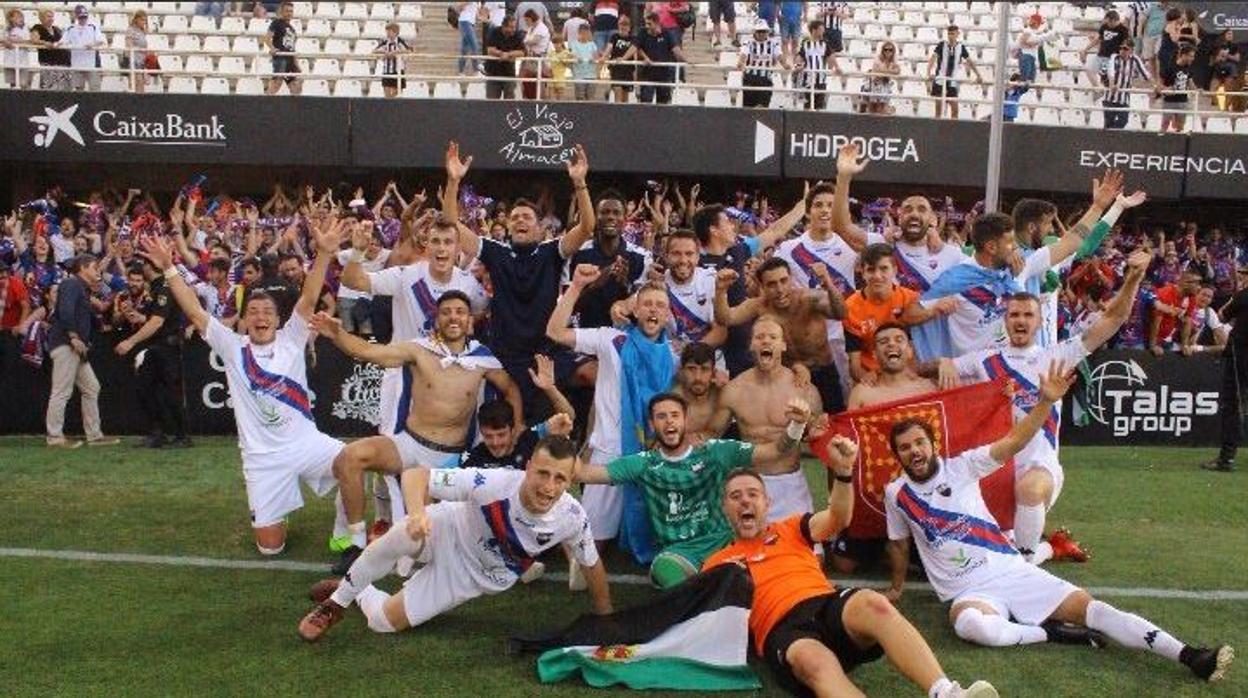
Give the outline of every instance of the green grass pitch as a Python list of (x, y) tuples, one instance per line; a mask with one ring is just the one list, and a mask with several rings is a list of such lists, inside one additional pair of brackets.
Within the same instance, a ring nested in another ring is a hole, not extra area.
[[(541, 582), (468, 604), (414, 631), (392, 636), (373, 635), (354, 611), (317, 645), (305, 645), (295, 634), (296, 623), (310, 605), (304, 594), (318, 573), (193, 568), (0, 556), (5, 601), (0, 619), (0, 666), (5, 668), (3, 695), (23, 696), (276, 695), (567, 696), (594, 692), (578, 683), (542, 687), (536, 680), (533, 659), (505, 656), (504, 640), (511, 633), (563, 625), (588, 606), (583, 595), (571, 595), (561, 583)], [(34, 437), (0, 439), (0, 547), (259, 559), (251, 543), (238, 452), (233, 439), (200, 439), (193, 450), (156, 452), (128, 448), (48, 450)], [(1049, 521), (1070, 527), (1095, 553), (1090, 565), (1050, 565), (1050, 570), (1079, 584), (1102, 587), (1248, 591), (1248, 481), (1244, 474), (1205, 473), (1194, 467), (1207, 453), (1179, 448), (1066, 448), (1066, 488)], [(1248, 659), (1233, 667), (1226, 681), (1214, 686), (1198, 683), (1185, 668), (1140, 652), (1045, 646), (999, 649), (973, 648), (954, 637), (942, 606), (929, 593), (911, 589), (900, 606), (930, 642), (953, 679), (989, 678), (1005, 696), (1248, 696)], [(1248, 600), (1215, 601), (1165, 598), (1104, 597), (1196, 643), (1227, 642), (1248, 653)], [(287, 560), (329, 561), (325, 545), (332, 519), (332, 503), (308, 497), (308, 506), (292, 515)], [(884, 661), (856, 670), (854, 679), (872, 696), (921, 695)], [(645, 597), (645, 587), (618, 584), (613, 587), (617, 607)], [(610, 572), (640, 574), (619, 556), (608, 556)], [(781, 695), (764, 675), (764, 695)], [(552, 556), (547, 569), (563, 571), (563, 561)]]

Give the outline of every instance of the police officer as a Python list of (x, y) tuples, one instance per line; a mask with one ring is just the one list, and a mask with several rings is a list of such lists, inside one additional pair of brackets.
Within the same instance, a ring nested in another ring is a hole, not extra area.
[(1242, 265), (1237, 270), (1237, 291), (1231, 299), (1219, 312), (1222, 322), (1230, 322), (1233, 326), (1222, 354), (1222, 377), (1219, 401), (1219, 412), (1221, 416), (1222, 444), (1217, 458), (1201, 465), (1206, 471), (1231, 472), (1236, 469), (1234, 462), (1237, 449), (1241, 442), (1245, 407), (1243, 401), (1248, 395), (1248, 266)]
[(186, 412), (183, 387), (182, 344), (184, 336), (185, 319), (169, 291), (167, 280), (155, 266), (145, 260), (143, 264), (143, 274), (149, 285), (148, 301), (142, 312), (147, 319), (133, 335), (114, 348), (118, 355), (130, 355), (135, 364), (139, 405), (148, 426), (148, 436), (138, 445), (150, 448), (174, 447), (185, 448), (192, 445), (186, 433)]

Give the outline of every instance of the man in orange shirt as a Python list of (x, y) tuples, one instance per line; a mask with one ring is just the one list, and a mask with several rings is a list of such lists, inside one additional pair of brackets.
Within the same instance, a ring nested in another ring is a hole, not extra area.
[(860, 260), (865, 287), (845, 298), (846, 317), (843, 321), (852, 381), (856, 383), (865, 381), (871, 384), (880, 367), (874, 356), (874, 332), (886, 324), (916, 325), (937, 316), (951, 313), (956, 307), (956, 298), (942, 298), (927, 308), (919, 303), (919, 293), (896, 283), (896, 265), (893, 247), (884, 243), (874, 243), (865, 249)]
[(855, 442), (840, 436), (832, 438), (829, 450), (836, 462), (831, 468), (835, 479), (826, 511), (798, 515), (767, 525), (768, 498), (761, 477), (751, 470), (738, 468), (726, 477), (723, 509), (735, 535), (734, 542), (705, 561), (704, 570), (732, 562), (748, 568), (754, 587), (749, 623), (757, 653), (766, 661), (785, 688), (797, 695), (834, 696), (864, 696), (850, 681), (846, 674), (858, 665), (886, 655), (902, 674), (927, 691), (930, 698), (995, 698), (999, 693), (989, 683), (979, 680), (966, 689), (947, 678), (923, 637), (882, 595), (870, 590), (847, 588), (838, 591), (825, 577), (811, 546), (834, 536), (848, 524), (853, 510), (852, 475), (858, 448)]
[(1184, 323), (1195, 317), (1195, 297), (1199, 291), (1202, 278), (1199, 272), (1193, 269), (1189, 269), (1182, 272), (1178, 283), (1164, 286), (1156, 290), (1149, 327), (1148, 348), (1156, 356), (1161, 357), (1167, 349), (1174, 348), (1173, 336), (1180, 323), (1179, 318), (1184, 318)]

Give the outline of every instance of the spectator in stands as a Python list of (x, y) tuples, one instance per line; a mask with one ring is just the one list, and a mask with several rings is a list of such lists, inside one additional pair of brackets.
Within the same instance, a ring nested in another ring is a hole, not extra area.
[(460, 34), (459, 59), (457, 63), (457, 69), (460, 75), (476, 75), (479, 68), (476, 56), (481, 54), (481, 47), (478, 39), (477, 24), (483, 12), (482, 3), (478, 2), (461, 2), (457, 4), (458, 14), (458, 29)]
[(542, 95), (543, 99), (549, 99), (557, 101), (565, 100), (569, 95), (569, 84), (571, 77), (574, 58), (569, 46), (565, 41), (562, 33), (556, 33), (552, 38), (551, 50), (548, 54), (552, 74), (547, 93)]
[(825, 38), (832, 53), (840, 53), (844, 50), (843, 41), (843, 32), (844, 22), (851, 14), (848, 2), (818, 2), (816, 10), (818, 18), (825, 24)]
[(1178, 283), (1157, 288), (1154, 294), (1155, 299), (1151, 312), (1147, 347), (1155, 356), (1160, 357), (1168, 350), (1178, 350), (1178, 345), (1174, 342), (1176, 330), (1181, 323), (1188, 322), (1196, 313), (1194, 298), (1199, 291), (1202, 278), (1200, 272), (1189, 269), (1183, 272)]
[(1025, 80), (1021, 73), (1013, 73), (1007, 82), (1003, 102), (1003, 119), (1008, 122), (1014, 122), (1018, 115), (1021, 97), (1030, 89), (1031, 83)]
[(950, 118), (958, 118), (958, 82), (964, 76), (963, 68), (973, 72), (976, 82), (983, 82), (982, 78), (967, 49), (960, 41), (960, 28), (951, 24), (946, 31), (947, 38), (933, 49), (927, 68), (927, 77), (931, 82), (931, 96), (939, 98), (935, 106), (935, 118), (941, 118), (947, 101)]
[(1191, 77), (1191, 67), (1195, 59), (1195, 51), (1192, 47), (1184, 46), (1178, 52), (1172, 64), (1162, 66), (1162, 71), (1158, 76), (1155, 96), (1161, 97), (1165, 111), (1162, 115), (1160, 129), (1162, 133), (1172, 132), (1181, 133), (1184, 129), (1189, 90), (1195, 87)]
[(1019, 72), (1023, 81), (1032, 82), (1036, 79), (1039, 62), (1039, 53), (1041, 46), (1054, 36), (1055, 30), (1051, 27), (1045, 27), (1043, 15), (1036, 13), (1029, 17), (1027, 23), (1019, 34), (1018, 41), (1019, 54), (1018, 59)]
[(486, 52), (490, 58), (485, 60), (484, 72), (488, 79), (486, 85), (486, 96), (490, 99), (515, 99), (516, 60), (526, 55), (524, 37), (517, 31), (515, 15), (507, 15), (500, 26), (491, 32), (486, 44)]
[(71, 65), (74, 69), (72, 76), (73, 89), (79, 91), (85, 90), (98, 91), (100, 80), (99, 68), (100, 62), (98, 48), (107, 46), (104, 36), (98, 25), (90, 21), (90, 14), (84, 5), (77, 5), (74, 10), (75, 22), (64, 33), (63, 44), (71, 49), (70, 53)]
[(1215, 109), (1225, 111), (1244, 112), (1248, 99), (1242, 96), (1228, 97), (1226, 93), (1236, 93), (1245, 91), (1243, 63), (1238, 46), (1223, 45), (1211, 58), (1211, 79), (1209, 89)]
[(507, 3), (499, 1), (482, 2), (482, 14), (487, 19), (482, 23), (481, 40), (481, 46), (484, 47), (488, 45), (489, 38), (492, 33), (501, 26), (508, 13), (507, 10)]
[(272, 56), (272, 69), (273, 75), (266, 90), (267, 94), (276, 94), (284, 82), (288, 87), (291, 95), (298, 95), (302, 89), (298, 76), (300, 71), (295, 54), (297, 34), (292, 22), (294, 7), (293, 2), (282, 2), (278, 10), (277, 17), (271, 22), (263, 41)]
[(674, 63), (686, 61), (680, 46), (672, 42), (669, 35), (663, 31), (657, 13), (646, 14), (644, 31), (638, 34), (635, 40), (636, 56), (645, 63), (638, 71), (640, 82), (647, 83), (638, 86), (638, 101), (642, 103), (670, 104), (672, 96), (672, 84), (676, 83), (677, 69)]
[(570, 15), (563, 23), (561, 32), (564, 38), (565, 43), (569, 46), (578, 39), (580, 27), (583, 26), (589, 27), (590, 23), (585, 17), (585, 13), (583, 8), (577, 7), (572, 9)]
[(1141, 56), (1149, 65), (1154, 74), (1159, 73), (1157, 58), (1167, 22), (1167, 3), (1161, 2), (1151, 2), (1145, 17), (1141, 41)]
[(756, 17), (764, 21), (771, 27), (775, 25), (777, 18), (778, 11), (777, 0), (759, 0), (756, 9)]
[(47, 90), (69, 90), (72, 85), (72, 79), (67, 69), (70, 65), (69, 51), (59, 47), (63, 38), (63, 31), (53, 24), (54, 14), (51, 9), (40, 9), (38, 13), (39, 22), (31, 30), (31, 42), (38, 47), (37, 56), (39, 65), (51, 68), (40, 72), (40, 88)]
[(70, 261), (66, 268), (71, 275), (58, 286), (56, 306), (48, 333), (48, 343), (53, 363), (51, 390), (46, 414), (47, 446), (75, 448), (84, 442), (67, 439), (63, 431), (66, 406), (76, 385), (81, 394), (81, 413), (87, 445), (110, 445), (118, 443), (117, 439), (106, 437), (102, 434), (98, 401), (100, 386), (87, 356), (94, 331), (89, 289), (99, 283), (100, 277), (95, 257), (85, 254)]
[(799, 1), (783, 0), (780, 7), (780, 37), (783, 54), (787, 57), (793, 56), (796, 51), (798, 42), (802, 36), (802, 22), (805, 10), (805, 3)]
[(1126, 126), (1128, 118), (1129, 90), (1135, 81), (1139, 80), (1152, 83), (1152, 79), (1142, 59), (1133, 53), (1134, 43), (1130, 38), (1124, 38), (1119, 45), (1117, 54), (1109, 59), (1101, 76), (1102, 82), (1106, 90), (1102, 103), (1104, 108), (1103, 115), (1105, 129), (1121, 129)]
[(1172, 5), (1165, 13), (1165, 22), (1161, 36), (1154, 65), (1158, 68), (1173, 61), (1178, 49), (1178, 43), (1183, 35), (1183, 30), (1186, 25), (1186, 17), (1182, 8)]
[(608, 52), (606, 57), (609, 64), (609, 72), (612, 82), (611, 89), (617, 104), (627, 103), (637, 75), (637, 67), (633, 65), (620, 65), (619, 62), (636, 60), (637, 52), (635, 38), (632, 32), (631, 21), (626, 14), (618, 17), (618, 30), (612, 34), (608, 41)]
[[(126, 51), (120, 56), (120, 65), (123, 70), (144, 71), (148, 64), (148, 20), (146, 12), (138, 9), (132, 16), (124, 38)], [(141, 72), (132, 74), (131, 82), (134, 92), (141, 94), (145, 92), (148, 75)]]
[(396, 97), (406, 84), (403, 78), (405, 58), (402, 54), (409, 53), (413, 50), (399, 35), (399, 25), (393, 21), (385, 26), (386, 37), (378, 42), (377, 46), (373, 49), (373, 53), (382, 55), (382, 84), (385, 97), (390, 98)]
[(646, 15), (655, 14), (658, 18), (658, 23), (661, 29), (668, 39), (673, 47), (677, 47), (683, 44), (684, 27), (681, 23), (681, 15), (693, 11), (688, 2), (646, 2), (645, 7)]
[(822, 20), (814, 20), (809, 23), (809, 37), (801, 41), (795, 59), (795, 69), (799, 72), (795, 84), (804, 90), (803, 96), (807, 109), (823, 110), (827, 100), (827, 71), (832, 70), (839, 75), (843, 75), (830, 44), (825, 40), (825, 29)]
[[(1105, 15), (1103, 22), (1084, 49), (1080, 53), (1080, 60), (1085, 62), (1086, 69), (1093, 84), (1100, 83), (1110, 61), (1118, 55), (1121, 45), (1130, 38), (1130, 29), (1121, 19), (1119, 13), (1115, 10), (1108, 10)], [(1097, 51), (1096, 56), (1089, 62), (1087, 57), (1093, 49)]]
[(538, 12), (530, 7), (523, 16), (526, 29), (523, 40), (527, 56), (531, 59), (524, 62), (521, 70), (523, 98), (536, 99), (538, 95), (538, 83), (543, 79), (551, 78), (551, 67), (546, 59), (551, 47), (551, 33), (548, 24), (541, 20)]
[(592, 3), (593, 11), (591, 23), (593, 30), (593, 39), (600, 53), (605, 53), (612, 37), (618, 30), (619, 20), (622, 16), (620, 4), (619, 0), (597, 0)]
[[(3, 334), (21, 335), (32, 310), (31, 298), (27, 289), (20, 276), (11, 272), (8, 263), (0, 261), (0, 353), (7, 353), (4, 349), (9, 345), (9, 341)], [(0, 366), (0, 371), (5, 367)]]
[(741, 47), (738, 62), (738, 69), (744, 69), (743, 82), (744, 89), (742, 103), (744, 107), (768, 107), (771, 101), (774, 78), (777, 66), (788, 69), (788, 62), (781, 40), (771, 36), (767, 23), (758, 19), (754, 25), (752, 39)]
[(574, 96), (577, 101), (594, 101), (596, 97), (596, 84), (601, 58), (596, 44), (593, 40), (591, 30), (588, 22), (584, 22), (579, 26), (577, 38), (569, 45), (574, 61), (573, 70), (574, 88)]
[(718, 49), (722, 44), (722, 31), (721, 26), (726, 25), (730, 42), (733, 47), (739, 47), (740, 43), (737, 34), (735, 4), (732, 0), (710, 0), (709, 5), (709, 15), (712, 26), (712, 49)]
[[(219, 1), (201, 1), (195, 4), (194, 13), (197, 16), (208, 16), (218, 20), (222, 17), (225, 11), (227, 3)], [(256, 3), (260, 6), (264, 3)]]
[(900, 74), (900, 66), (896, 59), (896, 46), (891, 42), (882, 42), (879, 52), (873, 61), (861, 90), (864, 95), (858, 102), (858, 111), (863, 113), (882, 114), (893, 114), (894, 110), (890, 103), (890, 97), (894, 91), (894, 78)]
[(33, 51), (23, 47), (29, 44), (30, 34), (25, 25), (24, 13), (20, 9), (12, 8), (6, 12), (6, 26), (5, 33), (0, 39), (0, 47), (5, 49), (2, 62), (6, 84), (11, 88), (28, 89), (31, 84)]

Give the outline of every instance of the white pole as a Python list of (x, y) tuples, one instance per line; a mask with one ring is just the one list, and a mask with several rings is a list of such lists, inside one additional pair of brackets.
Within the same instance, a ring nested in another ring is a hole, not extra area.
[(996, 6), (997, 14), (997, 31), (995, 73), (992, 88), (992, 108), (985, 192), (985, 212), (997, 212), (1000, 196), (1000, 180), (1003, 128), (1003, 111), (1004, 91), (1007, 80), (1006, 67), (1010, 42), (1009, 24), (1012, 2), (997, 2)]

